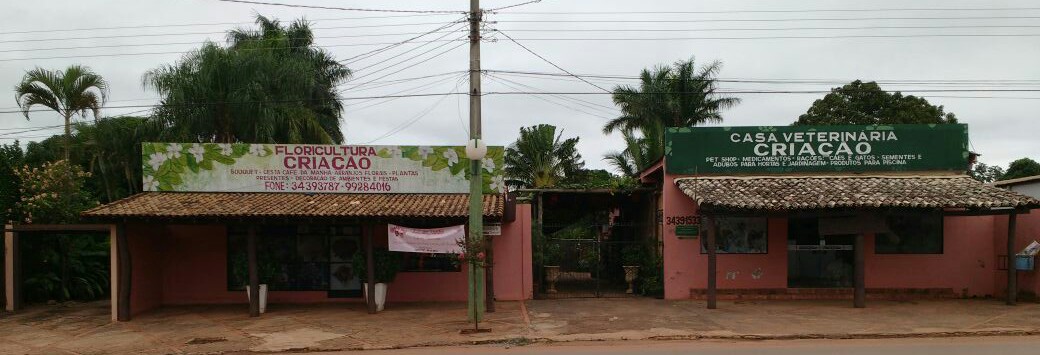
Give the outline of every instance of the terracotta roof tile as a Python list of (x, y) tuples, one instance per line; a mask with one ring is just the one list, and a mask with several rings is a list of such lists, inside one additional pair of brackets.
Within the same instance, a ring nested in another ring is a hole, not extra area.
[[(289, 193), (209, 193), (187, 192), (145, 192), (85, 211), (83, 217), (110, 218), (138, 217), (183, 218), (228, 217), (451, 217), (468, 217), (468, 195), (464, 194), (311, 194)], [(499, 195), (483, 195), (483, 213), (485, 217), (500, 217), (503, 213), (503, 198)]]
[(700, 205), (722, 208), (770, 210), (786, 210), (832, 208), (895, 207), (926, 208), (985, 208), (1004, 207), (1033, 208), (1040, 207), (1040, 200), (1010, 191), (986, 185), (965, 176), (839, 176), (822, 177), (778, 176), (757, 176), (753, 177), (713, 177), (679, 178), (675, 180), (677, 186)]

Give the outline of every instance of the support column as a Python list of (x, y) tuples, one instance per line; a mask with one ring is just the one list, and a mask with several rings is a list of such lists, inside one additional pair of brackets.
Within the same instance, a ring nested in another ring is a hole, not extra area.
[(708, 274), (707, 297), (707, 309), (717, 309), (717, 275), (716, 230), (715, 221), (713, 217), (705, 215), (707, 236), (707, 243), (706, 247), (708, 255), (708, 266), (707, 270)]
[(854, 256), (854, 308), (865, 308), (865, 261), (864, 234), (860, 233), (855, 235)]
[(1007, 299), (1006, 301), (1007, 305), (1016, 305), (1017, 301), (1018, 286), (1017, 285), (1017, 269), (1015, 263), (1016, 248), (1015, 247), (1016, 223), (1016, 212), (1010, 212), (1008, 219), (1007, 244)]
[(5, 273), (4, 277), (5, 283), (6, 311), (18, 311), (21, 307), (21, 271), (19, 247), (19, 233), (11, 230), (13, 225), (6, 225), (4, 234), (5, 252)]
[(377, 309), (375, 299), (375, 274), (373, 236), (372, 225), (367, 224), (362, 226), (365, 238), (366, 260), (366, 277), (367, 283), (365, 284), (366, 290), (366, 296), (367, 310), (369, 314), (373, 314), (377, 313)]
[(132, 261), (124, 224), (118, 224), (111, 227), (110, 234), (110, 240), (113, 244), (115, 267), (111, 272), (114, 279), (113, 282), (115, 289), (113, 293), (115, 313), (114, 311), (115, 320), (120, 321), (127, 321), (131, 320), (131, 307)]
[(249, 275), (249, 311), (250, 317), (260, 317), (260, 312), (259, 301), (260, 297), (259, 290), (259, 280), (256, 249), (257, 245), (256, 236), (256, 227), (251, 223), (248, 227), (247, 242), (248, 273)]

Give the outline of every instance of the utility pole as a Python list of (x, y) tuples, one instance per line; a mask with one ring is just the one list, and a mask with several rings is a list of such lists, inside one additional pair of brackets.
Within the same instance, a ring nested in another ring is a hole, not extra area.
[[(470, 141), (479, 140), (481, 136), (481, 86), (480, 45), (481, 40), (480, 27), (482, 19), (482, 12), (479, 5), (479, 0), (470, 0), (470, 10), (469, 15), (470, 33), (469, 37), (470, 45), (469, 79), (470, 85), (469, 93), (470, 99)], [(482, 240), (483, 236), (482, 220), (483, 216), (483, 182), (481, 170), (481, 161), (470, 159), (469, 229), (469, 237), (471, 241)], [(485, 309), (485, 271), (483, 267), (475, 267), (470, 264), (469, 280), (468, 319), (476, 324), (482, 320)]]

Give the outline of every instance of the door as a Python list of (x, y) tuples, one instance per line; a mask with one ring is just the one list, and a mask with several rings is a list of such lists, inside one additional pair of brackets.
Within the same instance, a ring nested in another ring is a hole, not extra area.
[(788, 288), (847, 288), (853, 286), (854, 260), (853, 248), (855, 239), (855, 235), (819, 235), (819, 218), (815, 217), (789, 218), (788, 241)]

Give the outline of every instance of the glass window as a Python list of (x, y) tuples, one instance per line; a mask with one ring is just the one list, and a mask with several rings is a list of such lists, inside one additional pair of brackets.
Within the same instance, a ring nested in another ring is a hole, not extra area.
[[(330, 274), (342, 277), (351, 276), (348, 270), (339, 270), (341, 255), (332, 255), (329, 250), (338, 250), (329, 246), (333, 243), (341, 248), (340, 253), (347, 253), (351, 254), (359, 249), (357, 227), (298, 225), (284, 225), (282, 226), (264, 226), (257, 229), (257, 261), (260, 281), (267, 284), (270, 290), (317, 291), (330, 289)], [(247, 229), (241, 226), (229, 227), (228, 240), (228, 288), (234, 290), (242, 290), (248, 282)], [(352, 243), (352, 248), (343, 245)]]
[(457, 272), (462, 270), (455, 254), (440, 254), (418, 253), (401, 253), (404, 258), (404, 267), (401, 271), (418, 272)]
[(889, 213), (885, 217), (888, 232), (875, 234), (875, 253), (880, 254), (943, 254), (943, 219), (941, 211), (929, 211), (927, 212), (901, 212)]
[[(768, 253), (768, 237), (767, 218), (763, 217), (716, 217), (717, 228), (716, 241), (716, 253), (733, 254), (749, 254)], [(706, 234), (702, 234), (701, 252), (706, 254)]]

